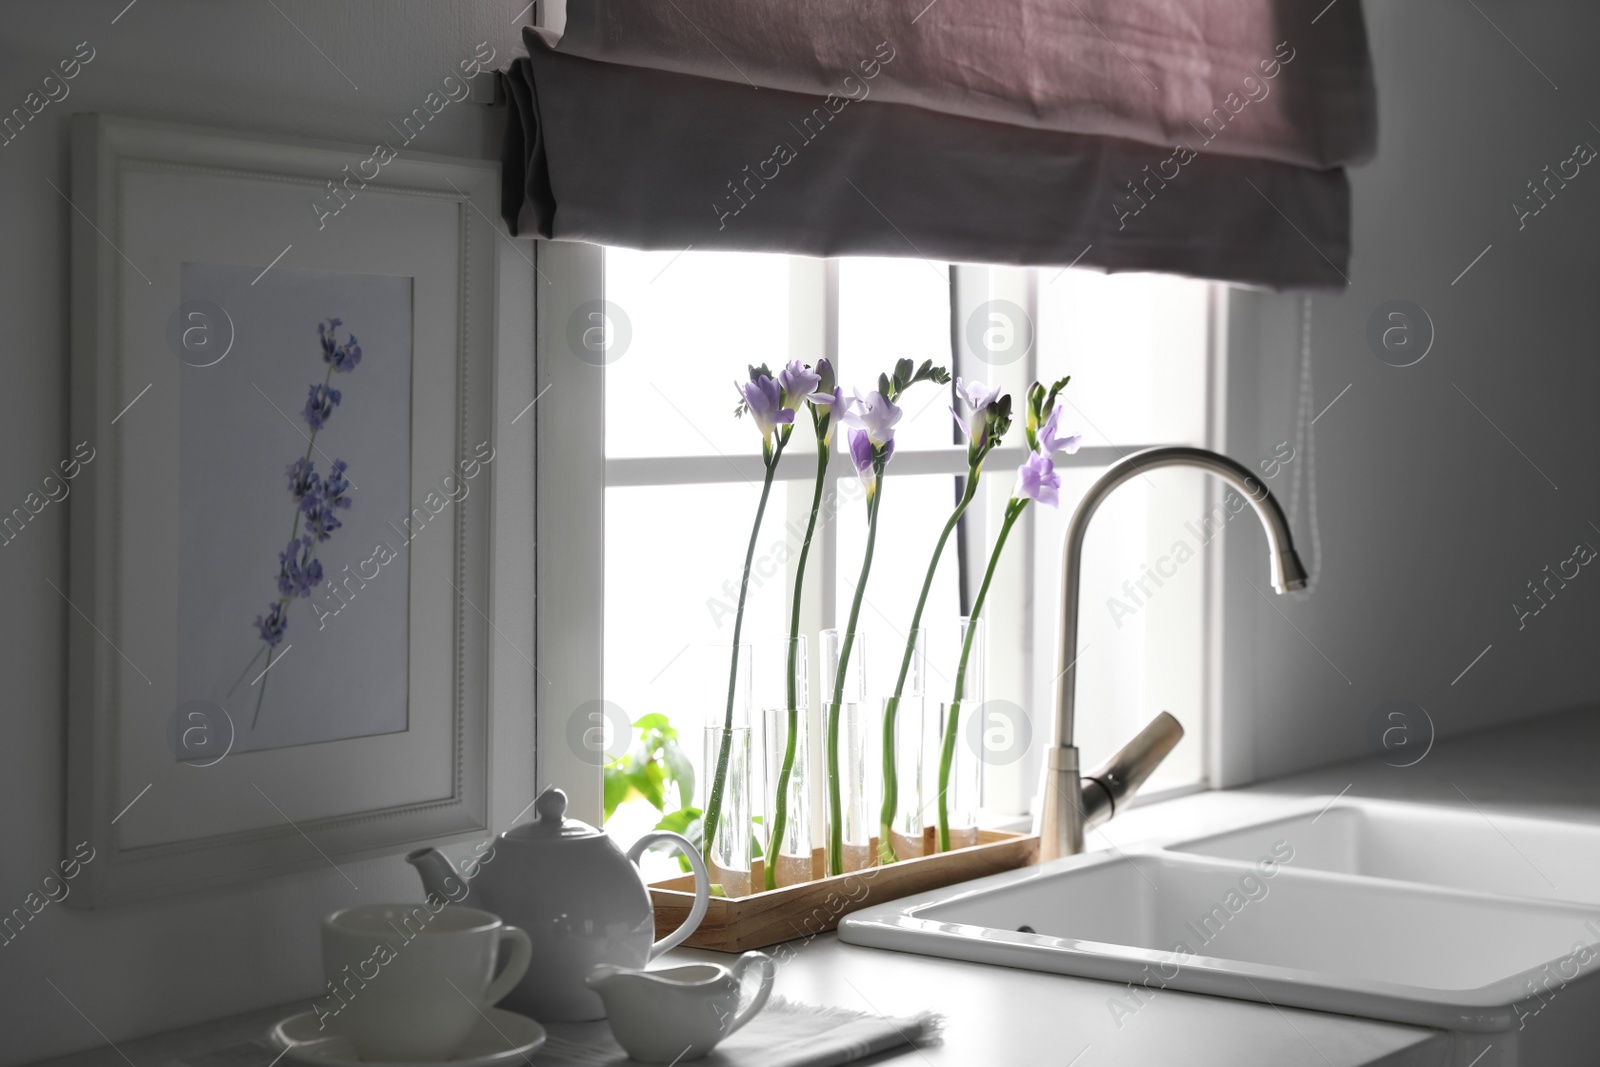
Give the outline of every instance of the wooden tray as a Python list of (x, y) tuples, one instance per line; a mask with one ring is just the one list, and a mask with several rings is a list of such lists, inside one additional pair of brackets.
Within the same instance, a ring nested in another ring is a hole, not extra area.
[[(695, 933), (684, 942), (686, 946), (738, 953), (833, 930), (842, 916), (875, 904), (1038, 863), (1038, 836), (979, 830), (979, 844), (945, 853), (918, 857), (740, 897), (712, 897), (708, 911)], [(685, 921), (694, 900), (692, 877), (685, 875), (649, 885), (658, 939)]]

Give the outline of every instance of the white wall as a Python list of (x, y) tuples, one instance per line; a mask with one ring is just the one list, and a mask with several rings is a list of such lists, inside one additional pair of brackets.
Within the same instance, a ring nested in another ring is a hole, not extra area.
[[(1600, 167), (1588, 166), (1521, 232), (1510, 204), (1543, 169), (1569, 157), (1578, 140), (1600, 148), (1592, 43), (1600, 29), (1600, 9), (1572, 1), (1367, 0), (1366, 6), (1380, 88), (1380, 149), (1376, 161), (1354, 171), (1355, 252), (1349, 291), (1314, 298), (1312, 317), (1316, 410), (1352, 387), (1315, 426), (1316, 499), (1323, 556), (1320, 586), (1307, 599), (1274, 598), (1304, 638), (1242, 582), (1242, 574), (1266, 590), (1265, 540), (1254, 528), (1232, 538), (1226, 594), (1233, 618), (1253, 619), (1254, 632), (1230, 632), (1226, 714), (1240, 745), (1225, 780), (1238, 782), (1365, 754), (1367, 718), (1386, 699), (1409, 699), (1424, 706), (1443, 736), (1553, 710), (1593, 704), (1600, 693), (1592, 658), (1600, 633), (1600, 569), (1589, 567), (1520, 632), (1511, 604), (1544, 567), (1567, 559), (1580, 539), (1600, 547), (1596, 444), (1600, 442), (1600, 361), (1596, 361), (1595, 281), (1600, 275)], [(1299, 359), (1298, 296), (1239, 295), (1234, 300), (1229, 452), (1249, 463), (1292, 434)], [(1397, 369), (1376, 359), (1363, 338), (1368, 315), (1394, 297), (1422, 304), (1436, 325), (1436, 341), (1421, 364)], [(1304, 549), (1311, 535), (1304, 505), (1293, 524)], [(1490, 243), (1493, 248), (1458, 283), (1451, 283)], [(1456, 685), (1451, 682), (1489, 645), (1493, 647)], [(1463, 391), (1497, 424), (1504, 437), (1462, 395)]]
[[(332, 5), (296, 0), (244, 4), (173, 0), (107, 0), (68, 4), (29, 0), (7, 5), (0, 23), (0, 112), (8, 113), (83, 40), (96, 52), (61, 103), (50, 104), (0, 154), (0, 498), (9, 512), (70, 449), (68, 437), (68, 234), (72, 210), (46, 181), (68, 189), (68, 115), (92, 111), (371, 145), (486, 40), (503, 65), (518, 46), (517, 20), (526, 0), (479, 0), (471, 4), (356, 0)], [(0, 951), (0, 1063), (10, 1064), (102, 1043), (84, 1016), (113, 1041), (312, 993), (320, 986), (317, 921), (327, 910), (367, 901), (416, 898), (420, 889), (399, 856), (346, 866), (359, 895), (331, 868), (167, 901), (89, 913), (52, 905)], [(65, 638), (71, 611), (45, 580), (65, 588), (66, 508), (53, 505), (0, 552), (0, 723), (0, 910), (10, 911), (63, 856)], [(420, 152), (498, 159), (503, 110), (462, 103), (443, 111), (415, 143)], [(498, 828), (532, 796), (531, 723), (520, 733), (497, 732), (492, 810)], [(531, 352), (526, 269), (503, 242), (502, 325), (511, 343)], [(531, 395), (531, 369), (512, 362), (502, 392)], [(525, 621), (501, 623), (521, 649), (532, 646), (530, 610)], [(531, 459), (501, 453), (513, 463), (498, 476), (531, 478)], [(497, 674), (498, 700), (507, 701), (517, 685)]]

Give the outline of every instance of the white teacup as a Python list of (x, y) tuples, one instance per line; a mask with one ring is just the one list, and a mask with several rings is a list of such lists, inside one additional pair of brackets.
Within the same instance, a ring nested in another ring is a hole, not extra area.
[[(329, 984), (324, 998), (315, 1005), (320, 1021), (349, 1038), (362, 1058), (398, 1061), (444, 1059), (461, 1045), (484, 1010), (504, 997), (525, 974), (531, 959), (531, 942), (524, 931), (483, 910), (430, 903), (365, 905), (334, 912), (323, 919), (322, 938), (324, 969)], [(495, 970), (502, 939), (510, 942), (509, 960), (496, 976)]]

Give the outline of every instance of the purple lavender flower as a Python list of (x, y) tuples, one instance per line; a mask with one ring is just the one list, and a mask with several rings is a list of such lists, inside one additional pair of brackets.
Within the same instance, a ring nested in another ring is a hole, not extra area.
[[(268, 664), (274, 663), (271, 650), (282, 642), (287, 626), (287, 610), (293, 599), (308, 598), (324, 581), (324, 570), (320, 560), (312, 556), (313, 545), (327, 541), (342, 525), (335, 511), (352, 506), (347, 494), (351, 486), (345, 474), (348, 465), (342, 460), (335, 460), (326, 479), (320, 478), (308, 453), (287, 466), (288, 487), (296, 507), (296, 530), (303, 528), (279, 555), (279, 570), (276, 580), (279, 597), (254, 623), (261, 640), (268, 645)], [(343, 321), (332, 317), (316, 327), (324, 361), (330, 368), (328, 374), (353, 371), (363, 354), (353, 333), (341, 344), (337, 332)], [(312, 443), (342, 399), (341, 392), (325, 384), (311, 384), (302, 414), (312, 431)], [(266, 688), (264, 681), (258, 694), (252, 729), (258, 720)]]
[(265, 616), (258, 615), (255, 622), (261, 638), (272, 648), (282, 641), (287, 624), (285, 609), (286, 605), (284, 601), (275, 601), (270, 606)]
[(1060, 436), (1059, 432), (1060, 408), (1055, 408), (1050, 412), (1039, 432), (1040, 451), (1049, 456), (1063, 451), (1070, 455), (1076, 453), (1081, 445), (1082, 433), (1076, 433)]
[(337, 529), (341, 528), (342, 524), (335, 515), (333, 507), (317, 506), (307, 514), (307, 527), (308, 535), (320, 543), (328, 540)]
[(324, 575), (323, 567), (319, 559), (311, 558), (301, 569), (302, 584), (297, 588), (297, 595), (301, 597), (310, 597), (313, 591), (322, 584)]
[(324, 362), (331, 362), (331, 358), (337, 347), (336, 334), (337, 328), (342, 325), (342, 320), (337, 318), (331, 318), (324, 323), (319, 323), (317, 329), (323, 352)]
[(1031, 451), (1018, 471), (1019, 481), (1018, 496), (1052, 507), (1059, 507), (1060, 476), (1055, 472), (1052, 459), (1047, 455)]
[(864, 431), (874, 446), (879, 448), (892, 443), (895, 427), (902, 415), (901, 409), (879, 391), (873, 391), (863, 397), (858, 391), (843, 415), (844, 424)]
[(769, 375), (756, 373), (749, 381), (737, 386), (744, 399), (746, 407), (762, 434), (764, 441), (769, 441), (777, 426), (792, 424), (795, 412), (792, 407), (785, 407), (783, 403), (783, 391), (777, 380)]
[(318, 496), (320, 483), (318, 474), (314, 471), (314, 463), (306, 458), (299, 458), (286, 469), (289, 480), (289, 491), (298, 504), (309, 497), (313, 499)]
[(778, 373), (778, 382), (783, 391), (784, 400), (789, 406), (798, 407), (799, 401), (816, 391), (821, 381), (820, 375), (804, 365), (800, 360), (793, 360)]
[(350, 484), (344, 476), (348, 466), (344, 460), (334, 460), (329, 476), (322, 482), (321, 498), (327, 506), (335, 508), (349, 508), (352, 504), (346, 495)]
[(309, 387), (309, 396), (302, 415), (313, 431), (320, 430), (331, 415), (334, 407), (338, 406), (341, 400), (340, 390), (330, 388), (326, 385), (314, 384)]
[(307, 535), (291, 541), (285, 551), (279, 554), (280, 566), (278, 586), (282, 598), (300, 598), (309, 597), (314, 589), (322, 583), (323, 569), (319, 560), (310, 557), (311, 536)]
[(333, 366), (336, 372), (350, 372), (359, 364), (362, 352), (356, 338), (352, 333), (344, 344), (339, 344), (336, 335), (337, 328), (343, 323), (341, 319), (331, 318), (325, 323), (319, 323), (318, 332), (325, 362)]

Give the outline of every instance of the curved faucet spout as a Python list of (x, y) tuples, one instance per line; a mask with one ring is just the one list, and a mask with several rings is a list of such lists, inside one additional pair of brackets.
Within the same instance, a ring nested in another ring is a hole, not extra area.
[(1042, 779), (1039, 812), (1042, 860), (1082, 851), (1083, 823), (1075, 735), (1075, 674), (1068, 674), (1078, 658), (1078, 609), (1083, 545), (1090, 522), (1104, 500), (1120, 485), (1138, 475), (1163, 467), (1191, 467), (1215, 474), (1241, 493), (1251, 503), (1266, 532), (1271, 550), (1271, 583), (1278, 593), (1305, 588), (1306, 575), (1293, 546), (1292, 536), (1285, 514), (1267, 487), (1242, 465), (1213, 451), (1181, 446), (1150, 448), (1127, 456), (1110, 467), (1087, 492), (1071, 518), (1064, 539), (1060, 594), (1059, 650), (1056, 699), (1055, 738)]

